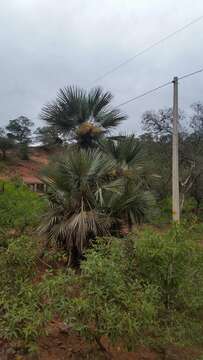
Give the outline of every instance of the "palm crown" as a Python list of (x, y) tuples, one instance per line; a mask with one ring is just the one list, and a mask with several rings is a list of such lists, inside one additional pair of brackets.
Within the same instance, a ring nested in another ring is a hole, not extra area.
[(69, 135), (69, 138), (74, 139), (82, 146), (85, 147), (93, 146), (94, 144), (99, 138), (126, 119), (125, 115), (121, 113), (119, 109), (110, 107), (113, 96), (110, 92), (103, 92), (101, 88), (99, 87), (92, 89), (89, 93), (77, 87), (67, 87), (59, 90), (56, 100), (44, 106), (41, 113), (41, 118), (50, 125), (55, 127), (61, 133), (65, 135)]

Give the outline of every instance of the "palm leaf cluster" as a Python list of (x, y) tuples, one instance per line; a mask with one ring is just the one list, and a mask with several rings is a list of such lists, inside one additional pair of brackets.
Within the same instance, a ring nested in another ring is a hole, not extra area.
[(146, 189), (143, 181), (141, 181), (142, 165), (142, 161), (140, 155), (140, 149), (134, 137), (128, 137), (115, 141), (111, 140), (103, 141), (98, 149), (78, 149), (78, 147), (72, 147), (59, 159), (47, 167), (44, 173), (45, 180), (49, 187), (49, 196), (50, 210), (45, 216), (40, 232), (48, 234), (50, 241), (56, 242), (59, 246), (65, 248), (70, 253), (77, 253), (77, 256), (81, 256), (84, 250), (96, 236), (104, 235), (117, 234), (121, 231), (123, 224), (130, 229), (132, 225), (143, 220), (150, 206), (153, 202), (152, 196)]
[(79, 145), (83, 147), (91, 147), (95, 145), (99, 139), (112, 129), (121, 123), (127, 117), (121, 113), (119, 109), (111, 107), (112, 95), (108, 92), (103, 92), (101, 88), (99, 87), (92, 89), (89, 93), (77, 87), (67, 87), (59, 90), (56, 100), (44, 106), (41, 113), (41, 119), (45, 121), (50, 126), (55, 128), (60, 133), (66, 136), (68, 136), (69, 140), (76, 140)]

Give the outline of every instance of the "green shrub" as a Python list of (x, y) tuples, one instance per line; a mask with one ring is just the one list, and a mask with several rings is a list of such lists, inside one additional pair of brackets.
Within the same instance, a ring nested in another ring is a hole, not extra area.
[(1, 275), (0, 282), (0, 288), (5, 292), (9, 294), (16, 293), (23, 282), (32, 278), (35, 276), (37, 264), (37, 244), (35, 240), (26, 236), (22, 236), (19, 238), (7, 240), (7, 247), (0, 251), (0, 271)]
[(80, 285), (81, 293), (79, 297), (73, 299), (67, 304), (68, 308), (68, 316), (67, 321), (84, 336), (89, 339), (95, 339), (98, 343), (103, 335), (107, 336), (114, 344), (120, 337), (129, 349), (141, 340), (144, 330), (152, 331), (156, 323), (157, 311), (157, 304), (159, 300), (159, 294), (156, 287), (146, 284), (143, 287), (139, 281), (135, 281), (127, 282), (122, 267), (121, 241), (115, 240), (108, 248), (102, 244), (103, 241), (99, 242), (87, 255), (87, 259), (82, 266), (82, 274), (78, 277), (77, 281)]
[(187, 234), (181, 227), (174, 227), (173, 229), (164, 234), (157, 234), (151, 231), (146, 231), (142, 233), (134, 244), (135, 248), (134, 250), (139, 264), (137, 271), (141, 279), (159, 288), (161, 296), (161, 300), (167, 309), (178, 309), (182, 307), (187, 308), (194, 308), (195, 302), (199, 307), (203, 306), (203, 250), (198, 243), (190, 239), (188, 230)]
[(45, 205), (43, 199), (36, 194), (32, 192), (25, 186), (19, 183), (6, 182), (0, 181), (0, 187), (3, 189), (0, 193), (0, 228), (20, 230), (21, 233), (28, 227), (34, 227), (38, 222), (44, 209)]
[(23, 348), (33, 349), (36, 345), (36, 339), (42, 334), (46, 333), (46, 326), (56, 313), (58, 305), (65, 297), (68, 287), (67, 288), (69, 278), (64, 271), (60, 271), (54, 272), (50, 270), (40, 274), (38, 270), (38, 248), (35, 240), (24, 236), (19, 238), (8, 241), (8, 247), (3, 249), (0, 254), (0, 314), (0, 337), (9, 340), (17, 340), (21, 342)]
[[(155, 210), (153, 216), (151, 216), (151, 223), (158, 225), (163, 225), (170, 224), (172, 220), (172, 199), (171, 197), (167, 197), (157, 202), (158, 207)], [(192, 218), (196, 217), (198, 221), (202, 221), (202, 214), (203, 204), (201, 203), (200, 202), (200, 207), (198, 213), (197, 210), (197, 203), (194, 197), (189, 196), (185, 198), (185, 199), (182, 211), (181, 212), (181, 217), (182, 221), (186, 221), (190, 223)]]
[(163, 346), (169, 343), (183, 345), (188, 344), (203, 343), (203, 326), (202, 322), (203, 304), (203, 248), (191, 236), (191, 229), (184, 231), (179, 227), (175, 227), (167, 233), (158, 234), (153, 231), (144, 231), (140, 233), (132, 234), (125, 239), (105, 238), (98, 239), (96, 243), (86, 254), (86, 259), (82, 262), (80, 274), (65, 270), (49, 269), (41, 273), (38, 268), (38, 252), (37, 243), (30, 237), (21, 237), (8, 242), (8, 247), (1, 250), (0, 257), (0, 270), (1, 274), (0, 283), (0, 336), (9, 340), (21, 340), (25, 347), (31, 348), (36, 344), (38, 336), (45, 333), (49, 322), (56, 314), (68, 325), (90, 341), (94, 340), (101, 346), (101, 336), (106, 336), (113, 344), (120, 340), (126, 348), (131, 349), (140, 344)]
[(123, 241), (114, 239), (109, 242), (102, 238), (87, 254), (87, 258), (82, 265), (82, 273), (78, 280), (81, 291), (80, 296), (67, 302), (67, 321), (71, 323), (75, 329), (88, 338), (98, 340), (105, 334), (113, 343), (120, 339), (127, 348), (134, 348), (136, 344), (151, 343), (158, 345), (170, 343), (183, 344), (203, 341), (203, 325), (199, 317), (203, 310), (203, 249), (194, 241), (187, 237), (187, 233), (178, 227), (165, 234), (160, 235), (149, 231), (136, 235), (132, 235)]

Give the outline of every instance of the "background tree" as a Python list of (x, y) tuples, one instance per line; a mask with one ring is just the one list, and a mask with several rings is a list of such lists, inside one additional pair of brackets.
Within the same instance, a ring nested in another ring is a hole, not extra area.
[(193, 114), (191, 118), (190, 125), (190, 126), (195, 134), (200, 136), (201, 138), (203, 135), (203, 104), (200, 102), (196, 102), (198, 103), (194, 103), (191, 105), (192, 111), (193, 109)]
[(0, 128), (0, 149), (2, 153), (2, 159), (5, 160), (6, 158), (7, 151), (11, 149), (15, 146), (14, 141), (7, 136), (4, 129)]
[(59, 90), (55, 101), (44, 106), (41, 113), (41, 119), (47, 122), (48, 125), (52, 126), (71, 140), (76, 140), (79, 145), (84, 148), (93, 147), (98, 141), (102, 137), (126, 119), (125, 115), (121, 113), (119, 109), (111, 108), (112, 95), (108, 92), (103, 92), (100, 87), (93, 89), (88, 93), (80, 88), (74, 87), (68, 87)]
[(38, 127), (35, 132), (36, 138), (34, 139), (38, 142), (42, 143), (43, 146), (47, 149), (57, 146), (61, 145), (63, 142), (63, 141), (59, 135), (59, 133), (55, 127), (51, 126), (45, 126), (43, 127)]
[(9, 138), (14, 140), (19, 144), (20, 154), (21, 158), (25, 160), (28, 159), (28, 144), (31, 143), (31, 128), (34, 124), (31, 120), (24, 116), (21, 116), (16, 119), (12, 120), (10, 120), (8, 126), (5, 128), (8, 130), (8, 134), (7, 134)]
[(192, 133), (187, 137), (186, 141), (188, 156), (190, 160), (192, 169), (191, 174), (191, 181), (190, 192), (196, 201), (196, 212), (199, 216), (200, 209), (203, 202), (203, 105), (200, 101), (191, 105), (193, 112), (190, 121), (190, 128), (192, 129)]
[[(142, 119), (143, 129), (147, 132), (139, 138), (146, 157), (151, 165), (153, 171), (160, 176), (160, 183), (155, 186), (154, 188), (159, 200), (163, 200), (171, 196), (171, 178), (172, 148), (172, 108), (159, 110), (158, 112), (152, 111), (145, 112)], [(193, 114), (190, 119), (190, 128), (184, 129), (181, 122), (179, 125), (179, 138), (180, 172), (181, 207), (184, 211), (184, 201), (190, 197), (194, 198), (196, 202), (196, 212), (199, 212), (200, 204), (202, 200), (202, 184), (203, 155), (202, 132), (203, 107), (200, 102), (199, 102), (192, 105)], [(186, 116), (181, 110), (180, 113), (180, 121), (183, 122)]]

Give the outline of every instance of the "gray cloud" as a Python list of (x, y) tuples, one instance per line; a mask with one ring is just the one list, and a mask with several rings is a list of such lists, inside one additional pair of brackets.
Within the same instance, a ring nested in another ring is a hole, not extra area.
[[(38, 116), (42, 105), (55, 97), (58, 88), (71, 84), (76, 84), (85, 88), (90, 88), (93, 80), (117, 64), (190, 21), (194, 18), (203, 14), (203, 0), (169, 0), (105, 0), (101, 1), (97, 0), (1, 0), (0, 19), (0, 96), (1, 100), (0, 115), (0, 125), (6, 125), (9, 119), (22, 115), (28, 116), (35, 122), (36, 126), (40, 124)], [(100, 82), (104, 89), (111, 90), (115, 97), (114, 103), (118, 104), (131, 97), (171, 79), (175, 75), (180, 75), (197, 69), (203, 66), (203, 54), (202, 50), (203, 36), (203, 21), (202, 21), (141, 56), (126, 66)], [(128, 105), (122, 109), (129, 115), (128, 121), (120, 127), (123, 131), (140, 131), (140, 116), (146, 109), (158, 108), (171, 105), (172, 97), (172, 92), (170, 87)], [(203, 74), (180, 82), (180, 106), (187, 110), (192, 102), (203, 99)]]

